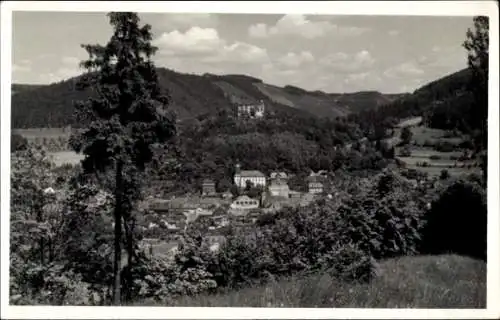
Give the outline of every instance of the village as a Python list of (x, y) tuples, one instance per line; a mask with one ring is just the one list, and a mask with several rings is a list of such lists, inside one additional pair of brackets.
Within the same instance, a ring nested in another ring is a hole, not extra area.
[[(297, 189), (297, 178), (293, 188), (290, 187), (290, 180), (297, 177), (291, 172), (274, 171), (267, 175), (253, 168), (243, 168), (237, 163), (234, 169), (234, 175), (228, 179), (233, 184), (231, 188), (217, 192), (216, 180), (205, 178), (199, 185), (200, 192), (167, 197), (149, 196), (145, 202), (149, 213), (139, 226), (143, 235), (141, 246), (147, 248), (150, 255), (171, 259), (189, 226), (196, 225), (203, 234), (204, 241), (208, 242), (212, 250), (217, 250), (225, 238), (223, 234), (228, 227), (233, 226), (244, 228), (256, 223), (262, 215), (275, 213), (285, 208), (304, 207), (320, 199), (333, 199), (339, 191), (331, 186), (333, 173), (325, 170), (311, 171), (307, 177), (299, 179)], [(396, 164), (391, 166), (394, 169), (400, 168), (404, 171), (415, 171), (434, 170), (430, 176), (418, 174), (408, 175), (404, 172), (407, 180), (416, 186), (420, 184), (434, 184), (444, 169), (439, 162), (436, 166), (416, 167), (406, 163), (413, 158), (405, 158), (400, 155), (402, 149), (409, 149), (410, 146), (398, 147), (401, 142), (401, 132), (403, 128), (409, 129), (421, 136), (428, 138), (430, 129), (423, 126), (421, 116), (408, 119), (404, 119), (393, 127), (391, 136), (384, 141), (397, 150)], [(267, 109), (262, 100), (254, 103), (234, 103), (235, 116), (243, 121), (258, 121), (265, 118)], [(417, 159), (433, 163), (431, 155), (438, 154), (442, 157), (447, 157), (448, 153), (434, 151), (430, 148), (426, 149), (416, 144), (417, 138), (411, 145), (411, 153), (422, 149), (426, 155)], [(444, 168), (454, 174), (463, 172), (464, 164), (457, 168), (457, 161), (450, 162)], [(369, 142), (364, 136), (356, 143), (359, 150), (364, 150)], [(347, 152), (354, 147), (354, 143), (348, 143), (343, 146)], [(445, 133), (439, 131), (435, 137), (442, 141), (447, 140), (441, 136)]]
[[(223, 231), (229, 226), (245, 227), (254, 224), (262, 214), (272, 214), (287, 207), (307, 206), (314, 201), (323, 197), (332, 198), (332, 194), (328, 193), (328, 173), (324, 170), (310, 173), (303, 183), (303, 191), (293, 190), (289, 185), (289, 180), (294, 174), (280, 171), (271, 172), (267, 177), (263, 172), (249, 168), (241, 168), (240, 164), (235, 164), (234, 176), (230, 179), (233, 185), (233, 190), (228, 189), (222, 192), (216, 192), (216, 182), (211, 179), (204, 179), (201, 184), (199, 193), (180, 196), (172, 196), (167, 199), (161, 199), (151, 196), (146, 199), (146, 206), (150, 213), (149, 219), (145, 219), (140, 227), (145, 235), (142, 241), (142, 245), (149, 249), (149, 254), (157, 256), (173, 257), (179, 240), (190, 225), (195, 224), (202, 226), (205, 238), (215, 251), (224, 240)], [(240, 118), (253, 119), (257, 120), (264, 117), (265, 107), (263, 101), (253, 104), (240, 104), (236, 106), (236, 115)]]
[[(213, 248), (217, 248), (221, 239), (221, 232), (230, 225), (243, 226), (255, 223), (262, 214), (272, 214), (286, 207), (306, 206), (312, 202), (322, 197), (333, 197), (326, 193), (327, 174), (323, 171), (311, 173), (306, 179), (307, 193), (290, 189), (288, 182), (290, 175), (284, 172), (273, 172), (268, 176), (258, 170), (242, 170), (237, 164), (233, 182), (240, 194), (235, 196), (230, 190), (220, 193), (216, 193), (216, 183), (210, 179), (205, 179), (202, 183), (200, 194), (188, 194), (181, 197), (173, 197), (169, 199), (149, 199), (148, 208), (158, 219), (143, 226), (143, 230), (154, 236), (144, 238), (143, 242), (151, 246), (152, 243), (161, 243), (158, 238), (171, 241), (179, 239), (190, 224), (197, 223), (205, 227), (207, 241), (213, 242)], [(153, 250), (152, 254), (162, 254)], [(176, 246), (171, 245), (169, 251)], [(251, 198), (248, 193), (253, 193)]]

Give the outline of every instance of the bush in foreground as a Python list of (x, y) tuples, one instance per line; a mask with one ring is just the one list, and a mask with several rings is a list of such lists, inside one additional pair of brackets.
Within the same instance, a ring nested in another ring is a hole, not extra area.
[(454, 253), (476, 257), (482, 259), (486, 259), (486, 242), (487, 216), (486, 197), (485, 190), (481, 188), (478, 182), (472, 181), (457, 180), (452, 182), (432, 204), (431, 209), (426, 215), (426, 225), (422, 232), (424, 240), (422, 251), (428, 253), (434, 254), (445, 253)]

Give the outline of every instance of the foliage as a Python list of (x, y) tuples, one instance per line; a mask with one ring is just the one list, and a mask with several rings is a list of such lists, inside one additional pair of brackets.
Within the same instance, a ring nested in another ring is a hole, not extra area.
[(10, 286), (12, 303), (19, 304), (60, 304), (83, 305), (88, 304), (89, 298), (86, 284), (82, 282), (81, 275), (69, 269), (64, 261), (65, 257), (65, 248), (63, 226), (66, 199), (67, 181), (67, 172), (54, 170), (53, 164), (49, 161), (43, 148), (35, 147), (13, 153), (11, 164), (11, 215)]
[(377, 273), (377, 260), (395, 256), (416, 254), (420, 243), (420, 232), (423, 223), (424, 201), (418, 190), (414, 188), (401, 177), (388, 173), (384, 173), (368, 180), (363, 184), (358, 183), (356, 187), (346, 188), (357, 193), (356, 195), (338, 194), (335, 201), (323, 200), (303, 208), (288, 208), (266, 218), (260, 218), (255, 226), (244, 229), (234, 227), (225, 235), (225, 239), (217, 252), (213, 253), (202, 246), (202, 233), (198, 230), (191, 230), (187, 236), (191, 245), (188, 251), (180, 250), (176, 258), (177, 264), (208, 272), (219, 287), (237, 287), (271, 279), (276, 276), (287, 276), (301, 272), (311, 272), (315, 270), (327, 270), (336, 277), (350, 281), (370, 281)]
[[(19, 305), (59, 305), (86, 306), (96, 303), (95, 297), (89, 289), (89, 284), (82, 281), (80, 275), (70, 270), (65, 270), (63, 265), (59, 264), (51, 264), (46, 266), (30, 267), (24, 269), (24, 274), (18, 279), (22, 279), (29, 288), (27, 292), (14, 287), (11, 293), (11, 303)], [(14, 279), (14, 286), (19, 285)], [(16, 294), (16, 292), (24, 292), (20, 294)]]
[[(457, 181), (451, 181), (449, 185), (443, 186), (443, 191), (439, 192), (439, 197), (432, 202), (430, 211), (426, 215), (426, 225), (422, 232), (424, 241), (422, 244), (423, 252), (435, 254), (438, 253), (447, 253), (451, 252), (464, 255), (468, 255), (486, 260), (486, 236), (487, 222), (486, 193), (477, 182), (465, 180), (459, 180)], [(447, 231), (443, 235), (443, 230)]]
[(61, 230), (64, 247), (64, 257), (67, 262), (68, 267), (82, 275), (84, 281), (99, 287), (102, 286), (111, 285), (112, 281), (113, 259), (112, 255), (113, 251), (113, 225), (112, 214), (114, 197), (94, 184), (87, 183), (83, 185), (77, 185), (69, 191), (68, 199), (65, 205), (65, 214), (62, 220), (62, 225)]
[(329, 266), (328, 273), (334, 278), (341, 279), (345, 281), (358, 282), (364, 283), (365, 282), (369, 282), (377, 275), (378, 269), (378, 263), (373, 257), (352, 243), (342, 244), (337, 245), (330, 255), (327, 256), (327, 265)]
[(75, 103), (77, 119), (90, 122), (87, 127), (79, 130), (70, 137), (70, 145), (76, 152), (86, 154), (82, 164), (85, 173), (98, 175), (102, 172), (114, 172), (109, 189), (115, 196), (114, 217), (114, 295), (114, 303), (119, 304), (121, 300), (121, 264), (122, 218), (124, 223), (129, 268), (135, 255), (134, 246), (132, 207), (141, 195), (136, 191), (139, 186), (139, 174), (153, 158), (152, 144), (165, 142), (175, 135), (175, 119), (165, 108), (169, 102), (168, 98), (160, 88), (156, 71), (152, 58), (157, 48), (151, 45), (151, 26), (147, 25), (140, 27), (138, 13), (108, 13), (114, 34), (106, 45), (83, 45), (89, 55), (89, 59), (80, 64), (89, 71), (78, 85), (83, 89), (91, 87), (96, 91), (97, 97)]
[(11, 134), (11, 152), (15, 152), (19, 150), (26, 150), (27, 146), (28, 148), (28, 143), (27, 139), (22, 136), (18, 134)]
[(467, 118), (472, 128), (478, 129), (479, 133), (475, 135), (476, 139), (475, 143), (477, 150), (485, 151), (481, 156), (484, 185), (486, 185), (487, 177), (487, 163), (488, 131), (487, 119), (488, 117), (488, 88), (489, 66), (489, 17), (483, 16), (478, 16), (473, 18), (474, 24), (474, 30), (468, 30), (466, 34), (467, 38), (463, 45), (468, 53), (468, 64), (472, 71), (472, 76), (469, 83), (469, 87), (473, 93), (474, 100), (467, 114)]
[(450, 176), (450, 175), (448, 171), (449, 170), (443, 169), (440, 174), (440, 179), (444, 180), (449, 178)]
[(51, 210), (51, 204), (57, 205), (57, 198), (54, 192), (55, 176), (52, 172), (53, 165), (48, 159), (44, 148), (38, 147), (16, 152), (11, 157), (11, 230), (11, 257), (18, 258), (26, 263), (33, 262), (43, 265), (52, 258), (55, 249), (52, 241), (56, 236), (59, 219), (57, 210)]
[(401, 136), (402, 144), (406, 145), (410, 144), (412, 136), (412, 132), (410, 128), (408, 127), (404, 127), (401, 132)]

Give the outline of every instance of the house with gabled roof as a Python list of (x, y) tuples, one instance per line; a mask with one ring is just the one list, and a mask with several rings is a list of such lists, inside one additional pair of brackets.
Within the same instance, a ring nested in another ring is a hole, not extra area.
[(238, 164), (235, 171), (234, 180), (235, 185), (243, 189), (247, 187), (247, 181), (249, 181), (255, 186), (259, 186), (266, 187), (266, 175), (261, 172), (257, 170), (242, 170)]
[(216, 195), (216, 192), (215, 183), (213, 180), (209, 179), (205, 179), (202, 183), (202, 196), (212, 196)]
[(280, 180), (273, 180), (268, 187), (269, 192), (271, 196), (275, 197), (279, 197), (288, 198), (290, 190), (288, 185), (286, 181)]

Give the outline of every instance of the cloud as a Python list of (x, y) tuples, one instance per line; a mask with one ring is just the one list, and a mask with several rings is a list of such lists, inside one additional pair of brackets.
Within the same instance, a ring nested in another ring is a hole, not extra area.
[(205, 28), (193, 27), (183, 33), (176, 30), (168, 33), (164, 33), (158, 38), (153, 41), (153, 44), (159, 47), (158, 56), (196, 57), (199, 61), (209, 63), (218, 63), (225, 62), (242, 63), (261, 62), (269, 59), (267, 50), (251, 44), (240, 42), (229, 43), (225, 40), (220, 38), (216, 29), (210, 28)]
[(426, 59), (425, 58), (425, 63), (426, 67), (440, 69), (444, 69), (449, 70), (465, 68), (467, 64), (467, 53), (465, 49), (459, 45), (453, 46), (433, 46)]
[(423, 70), (413, 61), (409, 61), (411, 62), (404, 62), (395, 66), (388, 68), (384, 73), (385, 76), (389, 78), (403, 78), (419, 76), (423, 74), (424, 74), (424, 70)]
[(217, 55), (209, 56), (201, 59), (203, 62), (216, 63), (222, 63), (226, 62), (237, 63), (254, 63), (267, 61), (269, 58), (267, 50), (251, 44), (240, 42), (236, 42), (230, 45), (225, 44), (218, 49)]
[(60, 58), (60, 64), (58, 68), (54, 71), (43, 73), (39, 73), (39, 80), (43, 83), (52, 83), (62, 81), (79, 75), (83, 73), (83, 69), (79, 68), (79, 63), (83, 60), (75, 56), (64, 56)]
[(248, 32), (250, 37), (255, 38), (265, 38), (268, 36), (267, 29), (267, 25), (263, 23), (257, 23), (259, 24), (251, 25), (249, 28)]
[(164, 30), (170, 30), (191, 28), (192, 27), (209, 28), (217, 26), (219, 22), (217, 15), (212, 14), (208, 13), (169, 13), (167, 14), (156, 14), (149, 16), (145, 19), (146, 22), (151, 24), (155, 29)]
[(32, 71), (32, 63), (31, 61), (27, 59), (23, 59), (17, 63), (13, 63), (12, 65), (12, 69), (11, 71), (13, 75), (13, 79), (17, 78), (17, 74), (22, 73), (26, 73)]
[(175, 30), (171, 32), (165, 32), (158, 38), (153, 41), (154, 45), (160, 48), (159, 54), (167, 55), (184, 54), (209, 54), (215, 52), (219, 48), (224, 45), (224, 41), (220, 39), (217, 30), (212, 28), (208, 28), (192, 27), (184, 33)]
[(375, 63), (375, 59), (371, 55), (369, 51), (365, 50), (362, 50), (358, 52), (353, 54), (347, 54), (343, 52), (340, 52), (329, 54), (321, 58), (319, 62), (321, 66), (331, 69), (334, 71), (342, 73), (353, 73), (361, 71), (369, 70)]
[(347, 82), (355, 82), (362, 81), (368, 78), (368, 77), (370, 73), (366, 72), (361, 72), (363, 73), (357, 73), (348, 75), (346, 78)]
[(284, 67), (289, 68), (297, 68), (307, 63), (313, 62), (315, 60), (314, 57), (310, 51), (303, 51), (299, 53), (289, 52), (288, 53), (277, 60), (278, 64), (279, 64)]
[(431, 50), (432, 52), (437, 53), (441, 51), (443, 49), (439, 46), (436, 45), (432, 47)]
[(388, 32), (389, 36), (394, 37), (399, 35), (400, 33), (400, 31), (396, 30), (391, 30)]
[(275, 25), (270, 27), (262, 23), (251, 25), (248, 30), (249, 37), (260, 38), (264, 38), (281, 35), (288, 35), (299, 36), (308, 39), (313, 39), (322, 37), (328, 34), (339, 36), (358, 36), (368, 31), (370, 29), (351, 26), (342, 26), (334, 24), (329, 21), (313, 21), (308, 19), (303, 15), (285, 15), (277, 21)]

